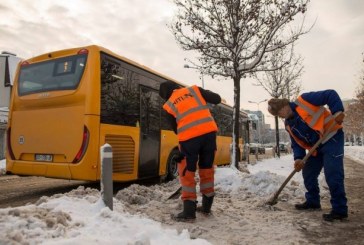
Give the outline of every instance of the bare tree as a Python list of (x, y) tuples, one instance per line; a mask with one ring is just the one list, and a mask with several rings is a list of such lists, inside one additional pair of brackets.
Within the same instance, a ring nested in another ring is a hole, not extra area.
[(300, 79), (302, 75), (304, 67), (302, 63), (303, 61), (302, 57), (294, 54), (293, 46), (291, 49), (278, 49), (273, 52), (268, 60), (270, 67), (275, 68), (272, 70), (266, 70), (262, 72), (254, 74), (254, 77), (256, 81), (255, 85), (263, 87), (264, 90), (267, 91), (270, 96), (276, 98), (280, 98), (295, 99), (301, 91), (302, 87)]
[[(348, 107), (346, 111), (346, 119), (344, 120), (344, 124), (345, 130), (347, 135), (350, 135), (353, 139), (355, 141), (357, 140), (353, 137), (356, 136), (363, 135), (364, 131), (364, 65), (361, 71), (359, 79), (359, 84), (356, 91), (356, 100), (353, 101)], [(364, 63), (364, 54), (363, 56), (363, 65)]]
[[(294, 56), (294, 48), (293, 43), (291, 49), (279, 49), (274, 51), (271, 55), (269, 60), (270, 66), (277, 69), (272, 70), (268, 70), (253, 75), (257, 81), (255, 85), (263, 87), (268, 93), (271, 97), (278, 98), (282, 98), (295, 99), (301, 91), (301, 84), (300, 79), (303, 72), (302, 56)], [(275, 116), (276, 143), (277, 150), (280, 143), (279, 135), (278, 118), (279, 117)], [(280, 157), (280, 153), (278, 149), (277, 152), (277, 156)]]
[(273, 69), (266, 64), (269, 53), (282, 48), (294, 42), (303, 34), (307, 32), (303, 27), (304, 20), (295, 30), (290, 24), (297, 15), (304, 15), (309, 0), (212, 0), (208, 1), (194, 0), (173, 0), (177, 7), (176, 19), (170, 26), (176, 40), (184, 50), (193, 50), (199, 53), (198, 62), (189, 61), (200, 69), (201, 73), (226, 79), (230, 78), (234, 81), (233, 130), (233, 142), (232, 165), (238, 167), (238, 146), (239, 124), (240, 92), (240, 80), (253, 72)]
[(364, 125), (364, 118), (363, 120), (364, 115), (363, 110), (364, 110), (362, 102), (358, 100), (354, 100), (348, 107), (346, 113), (346, 117), (344, 122), (345, 132), (347, 137), (351, 138), (351, 140), (356, 141), (356, 137), (354, 136), (359, 136), (360, 134), (364, 132), (364, 128), (363, 123)]

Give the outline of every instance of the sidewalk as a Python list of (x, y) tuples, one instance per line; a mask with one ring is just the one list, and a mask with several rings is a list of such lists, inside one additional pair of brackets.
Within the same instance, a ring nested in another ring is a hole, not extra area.
[[(265, 153), (266, 154), (257, 154), (259, 155), (253, 154), (249, 154), (249, 164), (256, 164), (258, 159), (259, 162), (260, 161), (264, 159), (270, 159), (268, 158), (278, 157), (273, 155), (273, 148), (266, 148)], [(280, 155), (281, 156), (287, 155), (292, 153), (285, 153), (281, 152)], [(248, 163), (248, 159), (241, 161), (244, 163)]]

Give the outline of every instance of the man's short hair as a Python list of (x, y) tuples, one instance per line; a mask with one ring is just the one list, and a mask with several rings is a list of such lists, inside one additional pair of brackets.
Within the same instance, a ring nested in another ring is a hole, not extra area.
[(182, 87), (178, 84), (172, 81), (166, 81), (162, 83), (161, 82), (159, 90), (159, 94), (163, 99), (167, 100), (171, 95), (173, 91), (173, 90), (181, 88)]
[(282, 99), (278, 98), (273, 98), (268, 101), (268, 110), (272, 115), (276, 116), (278, 113), (284, 106), (289, 105), (289, 100), (285, 98)]

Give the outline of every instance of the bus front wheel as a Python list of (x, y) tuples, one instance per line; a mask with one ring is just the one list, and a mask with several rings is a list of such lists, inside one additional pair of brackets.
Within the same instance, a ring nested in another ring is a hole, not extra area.
[(178, 149), (174, 149), (170, 154), (168, 158), (167, 165), (167, 181), (175, 179), (178, 177), (178, 162), (175, 160), (179, 158), (180, 154)]

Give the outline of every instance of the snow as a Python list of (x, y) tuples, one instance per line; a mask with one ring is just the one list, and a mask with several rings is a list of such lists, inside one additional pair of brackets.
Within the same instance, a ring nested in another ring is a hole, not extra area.
[(5, 174), (6, 162), (6, 161), (7, 160), (3, 159), (1, 160), (0, 161), (0, 175)]
[[(57, 194), (51, 197), (42, 197), (36, 203), (19, 207), (12, 207), (0, 209), (0, 244), (243, 244), (289, 244), (308, 243), (300, 233), (299, 229), (315, 229), (318, 224), (308, 219), (302, 218), (297, 221), (297, 215), (289, 211), (262, 205), (279, 187), (292, 170), (293, 162), (292, 155), (287, 155), (277, 159), (267, 159), (260, 161), (256, 164), (246, 166), (250, 173), (242, 172), (230, 167), (220, 167), (215, 169), (215, 189), (216, 193), (212, 217), (207, 217), (197, 214), (197, 220), (193, 223), (175, 222), (169, 218), (170, 212), (181, 210), (181, 200), (165, 200), (179, 185), (177, 181), (150, 186), (145, 186), (134, 184), (119, 191), (114, 197), (114, 207), (112, 211), (103, 204), (99, 190), (81, 187), (64, 194)], [(282, 205), (290, 205), (300, 199), (304, 194), (301, 175), (297, 173), (283, 191), (279, 200)], [(364, 147), (356, 146), (349, 146), (345, 148), (345, 155), (364, 165)], [(0, 160), (0, 174), (5, 172), (5, 160)], [(321, 184), (322, 189), (321, 196), (329, 196), (328, 191)]]
[(154, 221), (138, 215), (131, 215), (123, 211), (123, 206), (120, 202), (115, 205), (114, 212), (104, 206), (96, 189), (86, 189), (80, 187), (64, 195), (56, 195), (50, 198), (46, 197), (41, 198), (35, 205), (29, 205), (21, 207), (0, 209), (0, 228), (2, 232), (0, 236), (0, 244), (14, 242), (36, 244), (40, 243), (53, 244), (184, 244), (187, 242), (190, 244), (208, 244), (208, 242), (201, 239), (191, 240), (186, 230), (179, 234), (175, 230), (162, 228), (160, 223)]
[(362, 146), (345, 146), (345, 156), (361, 164), (364, 164), (364, 147)]
[(6, 124), (8, 120), (8, 116), (9, 108), (7, 107), (0, 107), (0, 123), (4, 123)]

